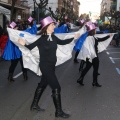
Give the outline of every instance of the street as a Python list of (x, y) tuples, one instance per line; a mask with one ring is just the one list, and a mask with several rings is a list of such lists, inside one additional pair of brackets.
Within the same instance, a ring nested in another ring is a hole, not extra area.
[[(79, 77), (80, 74), (78, 70), (80, 65), (73, 62), (74, 56), (74, 50), (73, 53), (73, 58), (68, 61), (60, 66), (56, 67), (56, 74), (60, 83), (62, 89), (61, 93), (62, 101), (62, 107), (65, 112), (70, 114), (72, 116), (67, 120), (120, 120), (120, 47), (115, 47), (109, 46), (106, 51), (103, 52), (99, 54), (100, 63), (99, 70), (100, 76), (98, 77), (98, 81), (102, 86), (101, 88), (93, 87), (92, 84), (92, 75), (93, 69), (90, 69), (90, 70), (87, 74), (84, 79), (84, 86), (81, 86), (76, 82)], [(43, 112), (30, 111), (30, 106), (32, 102), (35, 90), (39, 81), (40, 81), (40, 77), (35, 74), (29, 70), (28, 71), (28, 80), (26, 81), (23, 80), (23, 76), (21, 73), (21, 67), (19, 63), (17, 67), (16, 68), (14, 74), (15, 82), (13, 83), (9, 83), (7, 79), (9, 66), (10, 66), (10, 61), (4, 61), (4, 60), (0, 62), (0, 120), (62, 120), (62, 118), (55, 118), (55, 110), (51, 95), (51, 90), (49, 86), (48, 86), (40, 100), (39, 103), (40, 106), (46, 110)]]

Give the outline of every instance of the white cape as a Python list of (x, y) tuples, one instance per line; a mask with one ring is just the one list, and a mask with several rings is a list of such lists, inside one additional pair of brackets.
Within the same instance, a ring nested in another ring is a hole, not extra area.
[(79, 29), (79, 26), (73, 25), (75, 24), (70, 23), (70, 28), (73, 29)]
[[(88, 36), (85, 41), (78, 55), (77, 59), (80, 59), (86, 61), (86, 58), (89, 58), (89, 61), (92, 62), (92, 59), (98, 56), (96, 55), (94, 47), (95, 42), (94, 37), (96, 37), (101, 38), (106, 36), (109, 35), (108, 33), (106, 34), (97, 34), (93, 37), (94, 36)], [(116, 33), (112, 33), (112, 36), (106, 40), (102, 42), (98, 42), (98, 53), (102, 52), (102, 51), (106, 50), (106, 49), (110, 43), (113, 37), (113, 35)]]
[[(22, 53), (24, 67), (29, 69), (34, 72), (38, 75), (41, 75), (41, 72), (39, 66), (40, 59), (39, 59), (40, 57), (39, 52), (37, 47), (33, 48), (35, 49), (30, 50), (24, 46), (23, 46), (18, 43), (18, 38), (20, 38), (19, 34), (24, 34), (23, 40), (24, 38), (26, 42), (26, 44), (30, 44), (37, 40), (37, 39), (41, 37), (37, 35), (31, 35), (30, 33), (17, 30), (11, 29), (12, 28), (7, 28), (9, 35), (10, 39), (14, 44), (18, 46)], [(74, 41), (69, 44), (65, 45), (58, 45), (57, 51), (56, 54), (57, 58), (57, 62), (56, 65), (59, 65), (65, 62), (71, 58), (72, 57), (72, 53), (74, 45), (75, 45)], [(74, 36), (76, 32), (72, 32), (74, 33), (69, 33), (55, 34), (56, 36), (62, 40), (74, 37)], [(81, 35), (80, 31), (79, 32)]]
[[(35, 49), (30, 50), (24, 46), (18, 43), (18, 38), (21, 36), (19, 36), (21, 33), (24, 34), (23, 40), (24, 38), (26, 42), (26, 44), (30, 44), (37, 40), (37, 39), (41, 37), (37, 35), (31, 35), (30, 33), (17, 30), (11, 29), (12, 28), (7, 28), (9, 35), (10, 39), (14, 44), (18, 46), (22, 53), (23, 59), (23, 61), (24, 67), (29, 69), (34, 72), (38, 75), (39, 75), (40, 77), (41, 73), (39, 66), (40, 60), (39, 62), (40, 58), (39, 60), (40, 57), (39, 52), (37, 47), (33, 48)], [(74, 41), (69, 44), (65, 45), (58, 45), (57, 51), (56, 54), (57, 58), (57, 62), (56, 65), (59, 65), (65, 62), (71, 58), (72, 57), (72, 53), (74, 45), (75, 45)], [(76, 33), (80, 33), (81, 35), (86, 32), (86, 29), (80, 29), (80, 30), (76, 32), (70, 33), (55, 34), (56, 36), (62, 40), (74, 37), (74, 36)], [(102, 51), (103, 50), (108, 46), (109, 42), (103, 45), (105, 46), (103, 48), (102, 44), (99, 46), (102, 46), (100, 50)], [(84, 47), (88, 46), (87, 44), (89, 43), (85, 42)], [(80, 57), (82, 58), (82, 60), (84, 55)], [(103, 35), (98, 35), (101, 36)], [(84, 51), (83, 53), (85, 53)]]

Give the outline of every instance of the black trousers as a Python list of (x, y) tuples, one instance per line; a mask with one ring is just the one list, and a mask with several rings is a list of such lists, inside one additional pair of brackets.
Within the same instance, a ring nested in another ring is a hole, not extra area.
[(39, 87), (44, 88), (48, 85), (50, 86), (52, 90), (57, 89), (60, 91), (61, 91), (61, 88), (59, 83), (55, 74), (55, 65), (56, 64), (52, 63), (41, 62), (40, 65), (40, 69), (42, 73), (42, 77), (40, 83), (38, 85)]
[(77, 60), (77, 57), (80, 51), (76, 51), (74, 60)]
[(13, 60), (11, 60), (11, 64), (9, 69), (9, 73), (14, 73), (16, 67), (19, 61), (20, 61), (21, 66), (23, 73), (27, 73), (27, 69), (23, 67), (23, 63), (22, 56), (21, 58)]
[(91, 67), (93, 66), (93, 82), (94, 84), (97, 80), (98, 75), (99, 63), (99, 59), (100, 58), (96, 57), (92, 60), (92, 62), (93, 63), (89, 62), (88, 58), (86, 62), (86, 67), (84, 69), (81, 74), (81, 77), (84, 77)]

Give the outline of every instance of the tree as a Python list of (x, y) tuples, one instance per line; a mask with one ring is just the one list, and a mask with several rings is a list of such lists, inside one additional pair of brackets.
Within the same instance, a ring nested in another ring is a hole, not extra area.
[[(35, 3), (38, 7), (38, 22), (39, 20), (39, 16), (44, 17), (45, 15), (45, 9), (42, 8), (45, 8), (47, 6), (48, 2), (48, 0), (40, 0), (39, 4), (36, 0), (35, 1)], [(39, 10), (40, 10), (40, 11), (39, 12)]]
[(82, 19), (86, 19), (86, 20), (90, 19), (89, 16), (89, 14), (83, 13), (85, 14), (81, 14), (79, 18)]
[(36, 0), (35, 1), (36, 5), (40, 8), (41, 8), (41, 9), (46, 7), (48, 3), (48, 0), (40, 0), (40, 3), (36, 2)]
[(17, 0), (12, 0), (11, 8), (11, 12), (10, 21), (12, 21), (14, 17), (14, 7)]
[(64, 15), (64, 10), (62, 8), (61, 13), (57, 7), (55, 12), (55, 14), (52, 10), (50, 6), (49, 9), (47, 9), (51, 14), (52, 17), (56, 20), (60, 20), (60, 22), (63, 17)]
[(110, 23), (111, 26), (111, 21), (114, 21), (116, 27), (118, 19), (120, 19), (120, 11), (115, 11), (111, 9), (110, 12), (104, 12), (104, 16), (106, 16)]

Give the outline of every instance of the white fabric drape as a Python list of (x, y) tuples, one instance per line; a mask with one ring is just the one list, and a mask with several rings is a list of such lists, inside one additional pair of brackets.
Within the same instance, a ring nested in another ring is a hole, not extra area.
[[(92, 62), (92, 59), (98, 56), (96, 55), (95, 51), (95, 47), (94, 49), (95, 40), (94, 37), (96, 37), (100, 38), (104, 37), (108, 35), (108, 33), (106, 34), (97, 34), (93, 37), (94, 36), (88, 36), (85, 41), (78, 55), (77, 59), (80, 59), (86, 61), (86, 58), (89, 58), (89, 61)], [(106, 40), (102, 42), (98, 42), (98, 53), (102, 52), (103, 50), (107, 50), (106, 49), (110, 43), (113, 37), (114, 33), (113, 33), (111, 37)]]
[[(37, 39), (41, 37), (37, 35), (32, 35), (29, 33), (21, 31), (16, 30), (9, 28), (7, 28), (9, 35), (10, 39), (14, 44), (18, 46), (22, 53), (23, 59), (23, 61), (24, 67), (29, 69), (34, 72), (38, 75), (39, 75), (40, 77), (41, 73), (39, 66), (40, 59), (39, 59), (40, 57), (39, 52), (37, 47), (33, 48), (35, 49), (30, 50), (24, 46), (20, 45), (18, 42), (19, 37), (21, 37), (18, 35), (23, 34), (23, 39), (25, 39), (26, 43), (26, 44), (30, 44), (37, 40)], [(59, 65), (70, 59), (72, 57), (72, 53), (74, 45), (75, 45), (74, 41), (69, 44), (65, 45), (58, 45), (56, 56), (57, 56), (57, 61), (56, 65)], [(88, 47), (88, 48), (85, 49), (85, 50), (84, 52), (82, 48), (82, 50), (83, 54), (80, 59), (83, 59), (86, 55), (89, 56), (90, 56), (91, 51), (89, 50), (92, 50), (92, 45), (89, 49), (89, 42), (88, 41), (90, 40), (86, 40), (84, 45), (83, 48), (86, 47)], [(72, 33), (68, 33), (56, 34), (55, 35), (62, 40), (74, 37), (74, 36), (76, 32)], [(106, 46), (107, 47), (109, 43), (110, 42), (106, 42), (102, 48), (101, 50), (102, 43), (100, 46), (100, 51), (104, 50)], [(94, 41), (90, 41), (91, 45), (94, 44), (92, 42)], [(93, 55), (92, 57), (96, 56), (95, 55), (93, 51)], [(81, 35), (81, 30), (76, 33), (78, 33), (79, 32)], [(87, 50), (89, 51), (86, 52), (86, 49)]]
[[(18, 42), (18, 38), (20, 37), (19, 34), (24, 34), (23, 40), (24, 38), (25, 40), (27, 45), (32, 43), (37, 40), (37, 39), (41, 37), (40, 36), (32, 35), (29, 33), (21, 31), (16, 30), (9, 28), (7, 28), (9, 35), (11, 41), (16, 45), (17, 45), (22, 52), (23, 59), (23, 63), (25, 68), (29, 68), (29, 69), (37, 74), (37, 75), (41, 75), (41, 72), (39, 68), (39, 61), (40, 63), (39, 59), (40, 57), (39, 52), (37, 47), (36, 47), (30, 51), (29, 49), (24, 46), (20, 45)], [(59, 65), (70, 59), (72, 56), (72, 51), (75, 44), (74, 41), (69, 44), (65, 45), (61, 46), (63, 45), (58, 45), (56, 56), (57, 56), (57, 61), (56, 65)], [(62, 40), (74, 37), (75, 33), (74, 31), (74, 33), (70, 33), (56, 34), (56, 36)]]

